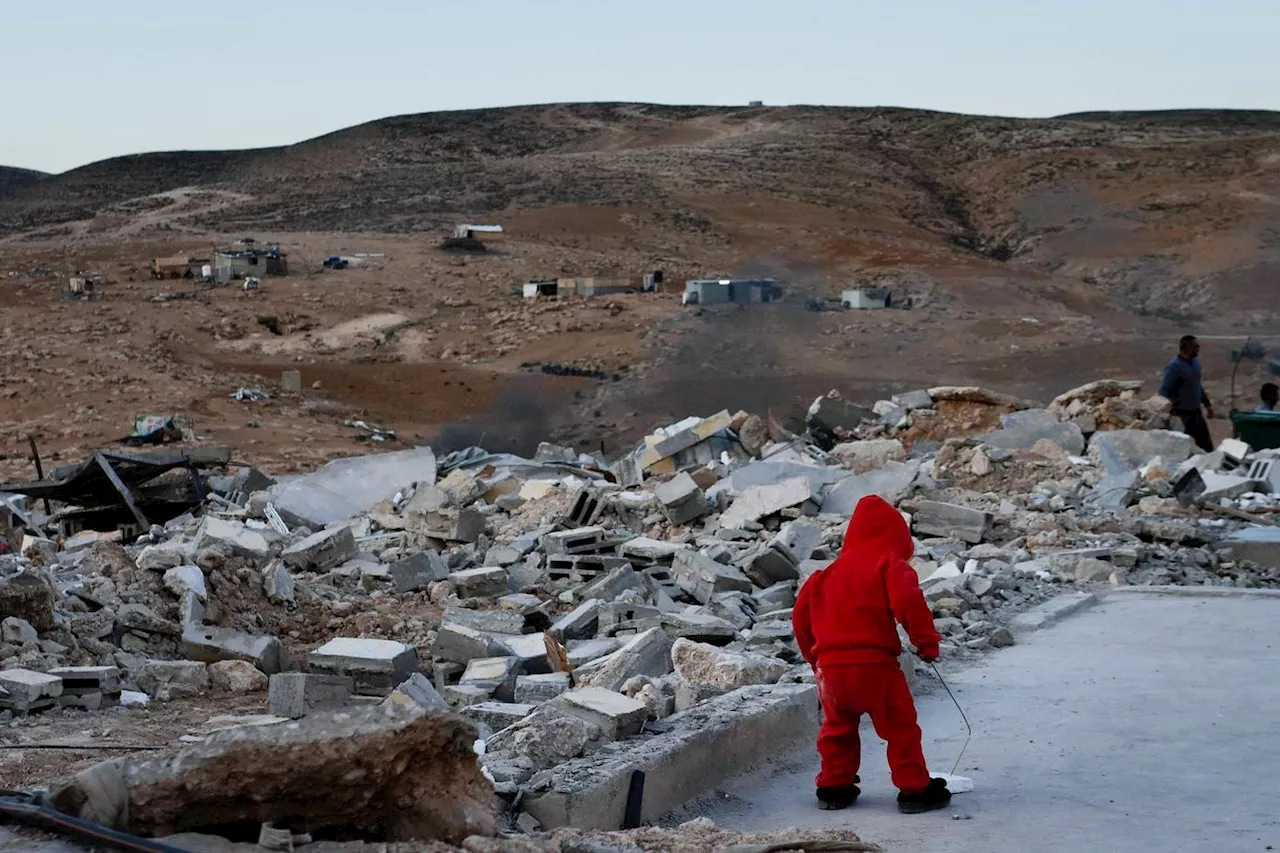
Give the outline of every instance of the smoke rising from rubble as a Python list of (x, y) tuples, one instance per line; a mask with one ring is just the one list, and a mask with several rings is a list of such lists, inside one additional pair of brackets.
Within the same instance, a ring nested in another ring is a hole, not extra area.
[(813, 394), (829, 389), (830, 377), (820, 380), (808, 373), (813, 367), (803, 358), (808, 345), (817, 341), (820, 315), (806, 308), (807, 300), (825, 296), (828, 287), (815, 262), (770, 255), (745, 259), (731, 272), (734, 278), (775, 279), (783, 291), (781, 301), (765, 304), (722, 304), (691, 307), (676, 327), (680, 334), (659, 357), (658, 381), (664, 386), (661, 404), (680, 416), (726, 408), (763, 412), (769, 409), (780, 415), (801, 412), (813, 397), (797, 380), (806, 374), (815, 386), (827, 384)]
[(432, 441), (433, 448), (438, 452), (448, 453), (474, 446), (481, 446), (492, 452), (514, 454), (532, 457), (541, 441), (545, 440), (551, 433), (550, 418), (532, 390), (513, 388), (511, 382), (500, 390), (497, 399), (485, 410), (467, 421), (444, 425)]

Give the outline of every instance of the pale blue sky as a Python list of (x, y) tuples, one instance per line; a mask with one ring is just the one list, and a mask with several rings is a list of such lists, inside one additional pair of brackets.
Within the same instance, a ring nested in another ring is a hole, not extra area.
[(387, 115), (486, 106), (573, 101), (642, 101), (663, 103), (889, 105), (1000, 115), (1045, 116), (1080, 110), (1215, 107), (1280, 109), (1280, 0), (588, 0), (54, 0), (0, 0), (0, 164), (58, 171), (110, 156), (154, 150), (236, 148), (286, 144)]

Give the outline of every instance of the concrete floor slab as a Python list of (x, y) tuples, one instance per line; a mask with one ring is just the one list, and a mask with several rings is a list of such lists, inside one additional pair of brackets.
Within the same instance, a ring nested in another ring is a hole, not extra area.
[[(863, 720), (863, 799), (847, 812), (819, 812), (812, 797), (817, 755), (809, 749), (732, 783), (681, 810), (680, 819), (704, 814), (726, 829), (763, 830), (787, 827), (848, 826), (891, 851), (1039, 851), (1262, 851), (1280, 847), (1280, 815), (1272, 780), (1280, 762), (1280, 631), (1280, 599), (1265, 597), (1242, 597), (1117, 596), (1048, 630), (1034, 633), (976, 666), (943, 672), (974, 726), (974, 738), (957, 772), (975, 780), (976, 791), (956, 796), (949, 810), (920, 816), (899, 815), (885, 762), (883, 744)], [(934, 690), (917, 699), (932, 771), (948, 773), (965, 737), (963, 723), (944, 691)]]

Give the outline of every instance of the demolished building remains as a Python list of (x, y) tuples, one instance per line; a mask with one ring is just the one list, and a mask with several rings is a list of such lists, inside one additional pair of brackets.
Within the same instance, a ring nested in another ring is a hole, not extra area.
[[(311, 474), (275, 479), (260, 474), (199, 478), (209, 491), (167, 518), (136, 497), (153, 465), (188, 470), (200, 451), (143, 462), (110, 453), (17, 490), (11, 525), (29, 525), (42, 498), (91, 504), (128, 493), (123, 522), (141, 534), (130, 544), (51, 529), (25, 532), (15, 553), (0, 556), (0, 715), (35, 720), (42, 714), (109, 713), (116, 703), (260, 692), (265, 715), (229, 720), (169, 758), (116, 759), (40, 793), (54, 808), (141, 835), (230, 832), (245, 823), (297, 834), (334, 831), (372, 840), (460, 839), (508, 828), (614, 830), (655, 819), (767, 755), (809, 741), (819, 711), (812, 673), (799, 657), (789, 619), (799, 586), (835, 556), (856, 501), (876, 493), (906, 513), (918, 542), (913, 563), (943, 639), (943, 658), (974, 655), (1016, 643), (1020, 613), (1064, 593), (1087, 593), (1115, 585), (1280, 586), (1280, 534), (1268, 515), (1280, 509), (1277, 453), (1230, 440), (1214, 453), (1195, 455), (1189, 437), (1168, 429), (1167, 407), (1140, 394), (1140, 383), (1102, 382), (1069, 391), (1045, 407), (980, 388), (935, 388), (904, 393), (863, 408), (831, 394), (813, 402), (805, 436), (787, 434), (768, 416), (722, 411), (662, 428), (614, 461), (543, 443), (532, 459), (471, 449), (438, 457), (428, 447), (335, 461)], [(325, 780), (311, 803), (300, 780)], [(98, 788), (119, 794), (104, 805)]]

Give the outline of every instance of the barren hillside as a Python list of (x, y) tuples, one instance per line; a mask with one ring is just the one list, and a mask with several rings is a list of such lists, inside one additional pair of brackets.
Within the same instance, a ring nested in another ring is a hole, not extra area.
[(44, 173), (32, 170), (4, 166), (0, 166), (0, 198), (31, 184), (48, 176)]
[[(454, 441), (515, 434), (517, 421), (563, 425), (564, 437), (617, 444), (660, 421), (724, 407), (792, 407), (833, 386), (866, 396), (939, 382), (974, 382), (1040, 397), (1100, 375), (1153, 376), (1176, 336), (1189, 329), (1229, 337), (1280, 332), (1275, 306), (1280, 275), (1280, 113), (1208, 111), (1076, 115), (1044, 120), (997, 119), (898, 109), (673, 107), (636, 104), (575, 104), (399, 116), (284, 147), (240, 152), (169, 152), (122, 157), (35, 180), (0, 172), (0, 357), (0, 398), (14, 410), (0, 443), (17, 460), (29, 431), (64, 445), (119, 436), (137, 411), (195, 412), (216, 438), (311, 462), (352, 441), (342, 419), (354, 413), (418, 436), (449, 424)], [(791, 286), (787, 303), (747, 310), (682, 310), (676, 293), (625, 296), (566, 305), (526, 305), (515, 291), (530, 276), (638, 276), (662, 268), (670, 280), (736, 273), (776, 276)], [(285, 244), (294, 274), (252, 294), (148, 279), (149, 256), (199, 250), (245, 235)], [(883, 282), (915, 304), (913, 311), (811, 313), (804, 301), (866, 282)], [(288, 365), (302, 365), (311, 393), (261, 413), (227, 399), (238, 384), (271, 380)], [(459, 221), (497, 221), (507, 229), (506, 245), (482, 257), (439, 252), (439, 239)], [(91, 303), (67, 302), (64, 277), (81, 268), (103, 269), (109, 282)], [(619, 374), (619, 382), (531, 376), (544, 361)], [(360, 251), (381, 256), (339, 273), (321, 272), (321, 258)], [(1206, 347), (1207, 357), (1225, 359), (1226, 341)], [(1230, 368), (1211, 364), (1213, 382)]]

